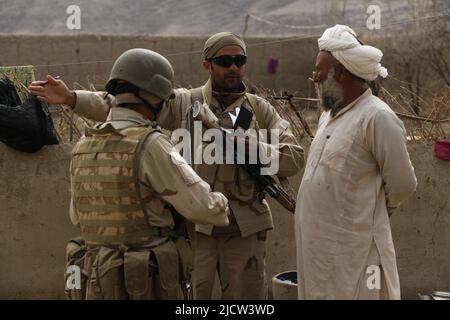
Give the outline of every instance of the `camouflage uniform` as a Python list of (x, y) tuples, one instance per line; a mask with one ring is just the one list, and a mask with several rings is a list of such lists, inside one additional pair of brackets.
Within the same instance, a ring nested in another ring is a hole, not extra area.
[[(81, 228), (82, 237), (86, 243), (87, 251), (83, 259), (78, 260), (86, 280), (86, 291), (83, 298), (92, 299), (183, 299), (182, 289), (183, 281), (189, 281), (191, 267), (189, 247), (184, 237), (174, 231), (174, 217), (169, 208), (169, 204), (188, 219), (197, 223), (212, 223), (218, 225), (227, 225), (227, 199), (219, 193), (211, 192), (209, 185), (204, 182), (173, 148), (168, 138), (140, 114), (130, 109), (116, 107), (111, 109), (108, 121), (100, 126), (86, 130), (86, 136), (79, 141), (74, 148), (71, 166), (72, 200), (71, 220)], [(136, 193), (139, 187), (140, 198)]]
[[(197, 295), (198, 299), (210, 299), (217, 268), (222, 289), (222, 299), (267, 299), (267, 287), (265, 271), (265, 249), (266, 231), (273, 228), (272, 216), (266, 200), (261, 198), (261, 191), (246, 171), (236, 164), (194, 164), (193, 167), (200, 177), (210, 184), (214, 191), (220, 191), (228, 198), (231, 210), (229, 226), (223, 227), (214, 226), (210, 223), (197, 223), (195, 228), (197, 232), (194, 241), (195, 270)], [(245, 86), (241, 83), (241, 93), (234, 93), (235, 88), (223, 96), (212, 91), (211, 79), (203, 87), (191, 90), (181, 89), (175, 90), (174, 97), (158, 115), (158, 123), (165, 129), (191, 128), (187, 115), (196, 99), (206, 103), (217, 119), (218, 124), (224, 128), (232, 128), (233, 124), (229, 112), (234, 113), (237, 107), (246, 108), (254, 114), (249, 129), (279, 130), (279, 145), (272, 145), (258, 141), (258, 147), (269, 153), (280, 153), (278, 176), (283, 177), (295, 175), (303, 165), (303, 150), (297, 144), (287, 121), (283, 120), (266, 100), (247, 93)], [(107, 111), (115, 104), (114, 99), (103, 94), (78, 91), (74, 112), (104, 122)], [(222, 32), (212, 36), (205, 42), (204, 55), (204, 67), (223, 47), (239, 46), (245, 56), (245, 44), (241, 38), (229, 32)], [(225, 69), (234, 65), (239, 68), (245, 64), (246, 58), (241, 56), (239, 63), (233, 52), (230, 66), (223, 62)], [(148, 78), (137, 69), (143, 82)], [(209, 147), (209, 142), (203, 141), (203, 147)], [(224, 96), (233, 98), (228, 100)]]
[[(265, 249), (266, 231), (273, 228), (271, 211), (265, 199), (261, 203), (256, 197), (257, 189), (254, 182), (243, 169), (236, 165), (218, 164), (208, 165), (202, 164), (193, 167), (199, 176), (211, 185), (212, 189), (223, 193), (229, 200), (231, 211), (229, 227), (215, 227), (211, 224), (196, 224), (197, 235), (194, 246), (197, 299), (210, 299), (216, 270), (218, 266), (222, 290), (222, 299), (265, 299), (267, 295), (267, 283), (265, 273)], [(285, 177), (294, 175), (303, 167), (303, 150), (297, 143), (289, 127), (289, 123), (281, 118), (272, 106), (265, 100), (255, 95), (248, 94), (244, 91), (241, 97), (221, 112), (218, 102), (213, 95), (209, 80), (201, 89), (175, 89), (175, 97), (161, 112), (158, 117), (158, 123), (164, 128), (171, 130), (179, 128), (187, 128), (187, 114), (192, 102), (191, 92), (202, 90), (200, 96), (210, 107), (225, 127), (229, 126), (227, 114), (239, 105), (251, 110), (254, 114), (250, 128), (280, 129), (280, 159), (278, 176)], [(78, 114), (100, 121), (104, 121), (106, 113), (115, 103), (112, 97), (99, 92), (76, 91), (77, 101), (74, 111)], [(272, 148), (271, 145), (259, 143), (266, 148)]]

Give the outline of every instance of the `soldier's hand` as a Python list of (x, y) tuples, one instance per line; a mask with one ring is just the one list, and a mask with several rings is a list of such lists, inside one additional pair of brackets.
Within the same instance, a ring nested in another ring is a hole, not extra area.
[(30, 94), (37, 96), (38, 100), (52, 104), (62, 104), (67, 105), (72, 108), (74, 108), (76, 101), (76, 97), (74, 92), (70, 90), (67, 86), (62, 80), (58, 80), (48, 74), (47, 81), (33, 81), (29, 87)]

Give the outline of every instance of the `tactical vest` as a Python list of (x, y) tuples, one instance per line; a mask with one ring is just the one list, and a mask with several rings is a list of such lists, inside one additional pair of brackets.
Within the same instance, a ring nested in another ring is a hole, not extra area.
[[(199, 176), (210, 185), (214, 191), (222, 192), (227, 197), (232, 212), (230, 216), (230, 225), (226, 227), (215, 227), (211, 225), (197, 225), (196, 230), (208, 235), (227, 234), (235, 235), (239, 234), (243, 237), (262, 231), (273, 228), (273, 224), (270, 209), (266, 200), (259, 201), (257, 186), (254, 181), (245, 170), (236, 165), (220, 164), (202, 164), (193, 164), (194, 169)], [(254, 95), (246, 94), (245, 98), (253, 112), (254, 116), (253, 128), (258, 131), (261, 127), (266, 128), (260, 109), (257, 105), (257, 101)], [(191, 97), (191, 105), (197, 100), (204, 103), (203, 87), (190, 89)]]
[(139, 196), (139, 184), (136, 180), (141, 148), (147, 140), (156, 138), (160, 132), (158, 128), (138, 127), (131, 127), (118, 132), (108, 123), (106, 126), (100, 129), (89, 128), (86, 132), (86, 137), (80, 140), (73, 149), (73, 158), (71, 166), (73, 195), (75, 205), (79, 218), (81, 233), (87, 244), (96, 245), (138, 245), (152, 242), (157, 234), (160, 228), (150, 226), (147, 214)]

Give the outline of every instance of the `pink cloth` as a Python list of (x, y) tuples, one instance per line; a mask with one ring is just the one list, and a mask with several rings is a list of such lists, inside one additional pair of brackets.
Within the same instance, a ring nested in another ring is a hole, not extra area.
[(435, 153), (437, 158), (444, 160), (450, 160), (450, 141), (439, 140), (435, 142)]

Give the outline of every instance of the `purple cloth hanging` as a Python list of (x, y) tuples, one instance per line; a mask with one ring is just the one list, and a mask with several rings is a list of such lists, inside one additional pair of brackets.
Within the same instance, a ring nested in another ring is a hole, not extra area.
[(272, 74), (271, 75), (276, 73), (278, 65), (278, 61), (279, 62), (277, 58), (273, 56), (271, 56), (268, 61), (267, 66), (267, 70), (268, 74)]

